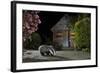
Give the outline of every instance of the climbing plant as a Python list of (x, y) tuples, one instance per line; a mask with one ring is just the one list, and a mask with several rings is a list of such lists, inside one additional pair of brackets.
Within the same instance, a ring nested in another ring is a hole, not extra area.
[(74, 41), (76, 45), (76, 47), (81, 49), (84, 48), (88, 48), (90, 51), (90, 41), (91, 37), (90, 39), (91, 35), (91, 27), (90, 29), (91, 25), (90, 20), (90, 16), (86, 14), (87, 15), (83, 14), (82, 16), (82, 13), (79, 17), (79, 19), (75, 24), (74, 30), (75, 32), (75, 36)]

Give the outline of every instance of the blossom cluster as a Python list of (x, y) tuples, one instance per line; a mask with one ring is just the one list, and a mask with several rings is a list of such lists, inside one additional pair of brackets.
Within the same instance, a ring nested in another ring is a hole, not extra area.
[(31, 11), (25, 10), (23, 13), (23, 23), (22, 27), (23, 25), (22, 31), (23, 29), (23, 36), (24, 40), (30, 37), (32, 33), (38, 30), (38, 24), (41, 24), (41, 21), (39, 15), (38, 16), (39, 11)]

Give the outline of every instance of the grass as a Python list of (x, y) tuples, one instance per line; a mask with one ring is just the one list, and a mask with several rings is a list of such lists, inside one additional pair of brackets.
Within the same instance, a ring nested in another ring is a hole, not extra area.
[(63, 61), (76, 60), (83, 60), (90, 59), (90, 53), (81, 51), (76, 51), (72, 50), (74, 51), (70, 50), (56, 51), (56, 55), (54, 56), (41, 56), (40, 52), (37, 50), (27, 50), (23, 53), (23, 57), (22, 58), (24, 63), (27, 62), (37, 62), (50, 61)]

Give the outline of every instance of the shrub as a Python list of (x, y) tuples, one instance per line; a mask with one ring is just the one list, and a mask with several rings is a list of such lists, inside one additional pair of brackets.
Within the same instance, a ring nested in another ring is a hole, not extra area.
[(75, 32), (75, 36), (74, 41), (76, 45), (77, 48), (82, 48), (80, 49), (85, 48), (90, 48), (90, 18), (87, 17), (79, 21), (75, 24), (75, 29), (74, 27)]
[(31, 38), (26, 40), (24, 43), (24, 48), (28, 49), (32, 49), (37, 50), (39, 46), (40, 46), (42, 41), (41, 42), (41, 38), (39, 34), (35, 32), (33, 34), (32, 32)]

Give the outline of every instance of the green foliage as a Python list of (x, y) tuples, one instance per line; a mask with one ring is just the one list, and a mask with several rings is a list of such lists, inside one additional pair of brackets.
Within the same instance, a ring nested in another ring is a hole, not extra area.
[(77, 48), (82, 48), (80, 49), (85, 48), (90, 48), (90, 18), (85, 16), (83, 17), (84, 16), (80, 17), (82, 16), (78, 17), (82, 19), (78, 21), (77, 21), (74, 28), (75, 33), (75, 37), (74, 41), (76, 45)]
[(76, 22), (77, 22), (79, 15), (79, 14), (74, 15), (76, 14), (72, 15), (74, 14), (72, 14), (68, 16), (70, 16), (70, 24), (68, 26), (71, 30), (72, 32), (73, 30)]
[(49, 37), (44, 39), (46, 40), (44, 44), (48, 45), (52, 45), (52, 42), (50, 38)]
[[(86, 49), (89, 51), (90, 51), (90, 43), (91, 39), (90, 41), (91, 37), (90, 39), (91, 35), (91, 31), (90, 33), (91, 29), (90, 26), (91, 28), (90, 18), (90, 14), (86, 13), (77, 13), (75, 14), (69, 14), (70, 18), (70, 22), (68, 26), (67, 24), (69, 31), (70, 32), (74, 32), (75, 34), (73, 41), (75, 41), (73, 43), (75, 44), (75, 48), (78, 48), (76, 49), (81, 50), (85, 48)], [(69, 40), (71, 36), (70, 35), (69, 33)]]
[(33, 34), (32, 32), (31, 38), (26, 40), (24, 43), (24, 47), (27, 49), (32, 49), (37, 50), (39, 46), (40, 46), (42, 41), (40, 35), (38, 33), (34, 32)]
[(32, 38), (31, 42), (32, 46), (34, 49), (38, 49), (38, 48), (41, 44), (42, 41), (40, 35), (37, 33), (32, 33), (31, 40)]
[(80, 13), (78, 14), (72, 14), (68, 15), (70, 16), (70, 24), (68, 26), (71, 31), (74, 31), (75, 23), (78, 21), (82, 20), (84, 18), (89, 17), (90, 19), (90, 14), (85, 13), (87, 14), (84, 13)]
[(82, 20), (83, 18), (90, 17), (90, 14), (84, 13), (82, 13), (78, 15), (78, 20)]

